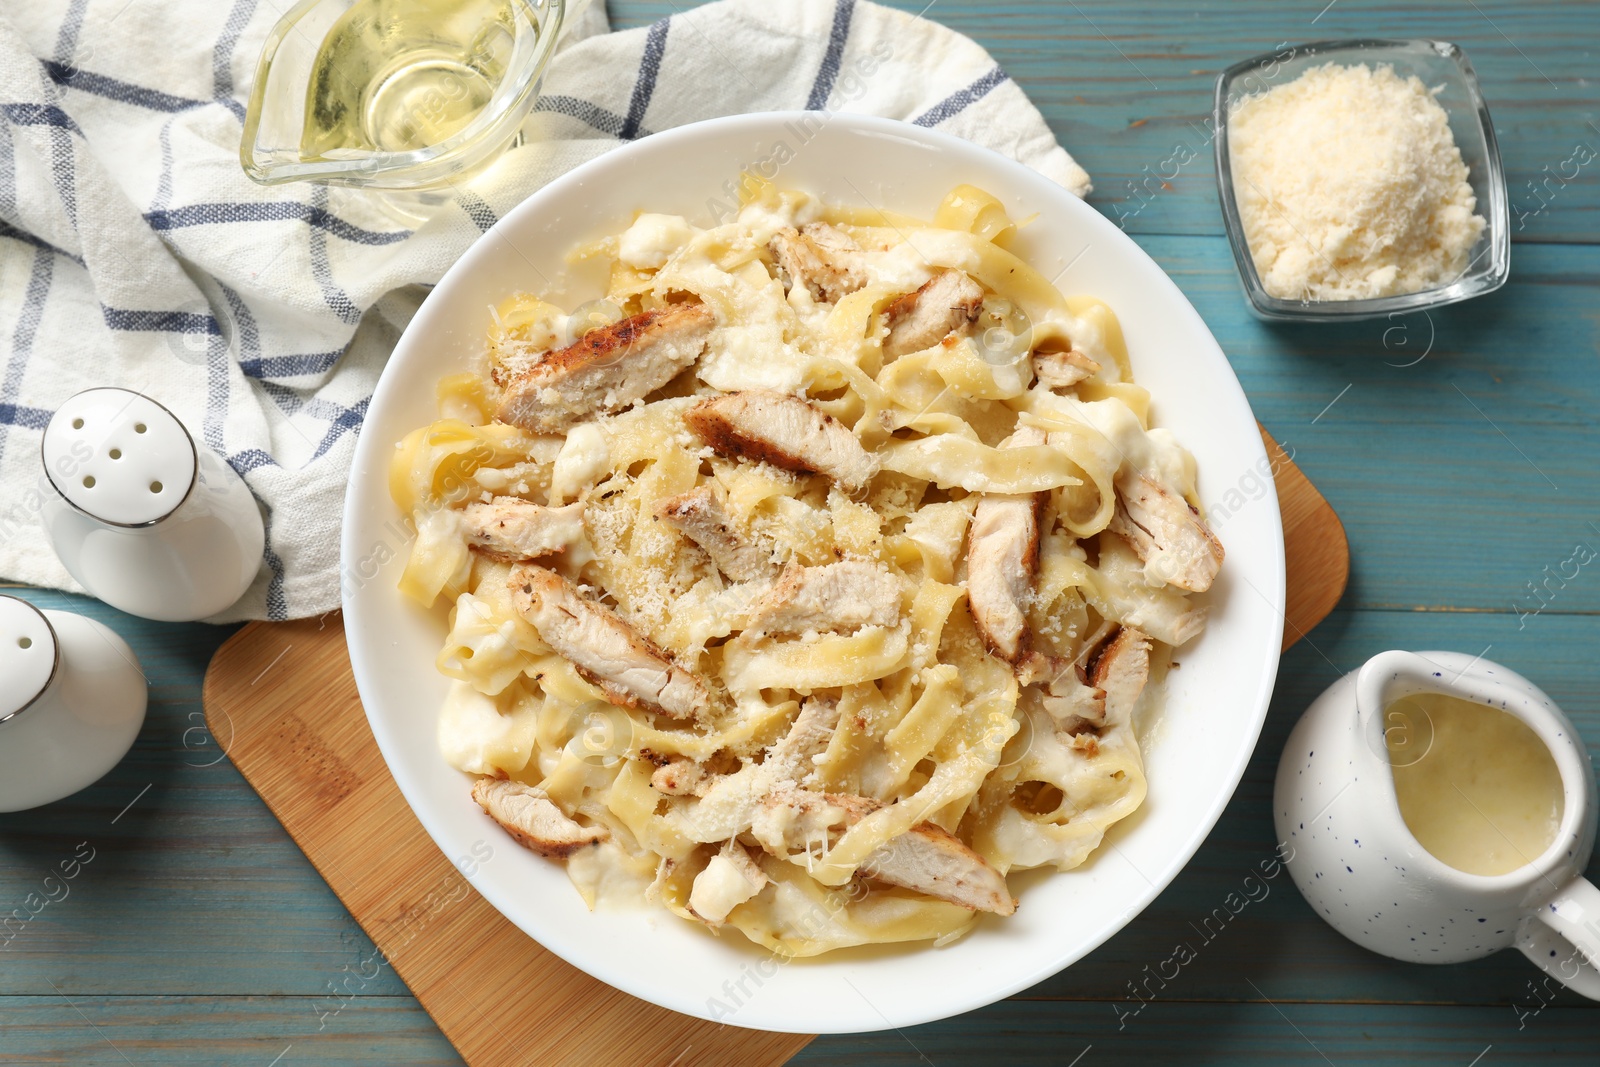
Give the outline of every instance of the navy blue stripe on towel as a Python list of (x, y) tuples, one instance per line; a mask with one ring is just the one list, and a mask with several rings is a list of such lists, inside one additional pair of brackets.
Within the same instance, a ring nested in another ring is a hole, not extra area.
[(262, 380), (317, 375), (325, 372), (335, 365), (343, 353), (343, 349), (321, 353), (244, 359), (239, 361), (240, 371), (248, 377)]
[(0, 403), (0, 424), (38, 430), (43, 430), (47, 425), (53, 413), (49, 410), (7, 403)]
[(58, 85), (86, 92), (109, 99), (160, 112), (173, 113), (203, 106), (208, 102), (178, 96), (88, 71), (62, 63), (46, 60), (44, 65), (51, 80)]
[(58, 255), (65, 257), (82, 266), (84, 261), (79, 257), (73, 254), (48, 243), (32, 234), (14, 227), (0, 219), (0, 238), (9, 238)]
[(206, 334), (220, 337), (223, 333), (215, 317), (190, 312), (122, 309), (102, 305), (102, 314), (108, 329), (141, 332), (169, 332), (189, 334)]
[[(589, 101), (575, 97), (557, 94), (540, 96), (534, 107), (534, 112), (556, 113), (578, 120), (607, 135), (620, 138), (627, 123), (627, 119)], [(648, 136), (650, 131), (641, 125), (636, 129), (636, 137)]]
[(806, 110), (823, 110), (836, 82), (840, 69), (842, 57), (849, 35), (855, 0), (837, 0), (828, 46), (805, 106)]
[(224, 202), (202, 203), (149, 212), (144, 216), (152, 229), (160, 231), (203, 225), (300, 219), (334, 236), (350, 242), (368, 245), (387, 245), (403, 240), (411, 235), (411, 231), (371, 231), (356, 226), (318, 207), (291, 201), (265, 202)]
[(487, 232), (498, 220), (493, 210), (482, 197), (468, 190), (463, 189), (458, 192), (457, 202), (481, 232)]
[(915, 125), (931, 128), (957, 114), (1009, 79), (1008, 75), (998, 66), (965, 88), (950, 95), (913, 121)]
[(632, 140), (638, 137), (655, 87), (664, 53), (671, 20), (663, 19), (650, 26), (639, 72), (630, 103), (629, 112), (619, 136), (623, 140)]
[(0, 105), (0, 115), (15, 125), (22, 126), (52, 126), (82, 135), (82, 131), (68, 114), (58, 106), (34, 103), (15, 103)]

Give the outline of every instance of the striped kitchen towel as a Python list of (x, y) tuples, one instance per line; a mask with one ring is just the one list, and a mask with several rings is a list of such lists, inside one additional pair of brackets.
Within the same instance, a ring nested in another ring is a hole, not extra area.
[(338, 529), (352, 446), (385, 358), (429, 285), (500, 216), (544, 183), (620, 143), (694, 120), (741, 112), (802, 108), (877, 114), (938, 127), (1015, 157), (1082, 196), (1089, 188), (1087, 174), (1060, 148), (1038, 112), (981, 46), (925, 18), (858, 0), (720, 0), (636, 30), (608, 34), (600, 3), (573, 20), (525, 129), (527, 142), (417, 230), (403, 229), (358, 192), (311, 185), (263, 188), (246, 179), (237, 160), (244, 105), (264, 37), (287, 3), (270, 0), (176, 0), (155, 4), (114, 0), (31, 0), (0, 12), (0, 576), (40, 585), (76, 588), (48, 546), (40, 524), (39, 435), (57, 404), (82, 388), (114, 384), (142, 391), (165, 404), (245, 478), (268, 518), (268, 542), (257, 583), (222, 619), (303, 617), (339, 605)]

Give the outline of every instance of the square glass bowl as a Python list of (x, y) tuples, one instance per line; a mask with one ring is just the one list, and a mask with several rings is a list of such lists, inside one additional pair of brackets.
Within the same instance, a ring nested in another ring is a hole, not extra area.
[[(1456, 45), (1440, 41), (1371, 39), (1321, 42), (1292, 46), (1236, 64), (1218, 76), (1214, 107), (1216, 172), (1225, 227), (1251, 311), (1262, 320), (1332, 322), (1387, 317), (1455, 303), (1496, 290), (1506, 282), (1510, 269), (1508, 200), (1495, 133), (1471, 63)], [(1343, 65), (1391, 65), (1402, 79), (1415, 74), (1429, 89), (1439, 89), (1435, 97), (1448, 114), (1451, 132), (1469, 171), (1468, 179), (1477, 201), (1476, 212), (1486, 219), (1485, 229), (1469, 254), (1469, 265), (1464, 274), (1444, 286), (1397, 296), (1344, 301), (1280, 299), (1265, 292), (1247, 243), (1234, 192), (1227, 121), (1230, 109), (1240, 99), (1297, 79), (1306, 69), (1331, 62)]]

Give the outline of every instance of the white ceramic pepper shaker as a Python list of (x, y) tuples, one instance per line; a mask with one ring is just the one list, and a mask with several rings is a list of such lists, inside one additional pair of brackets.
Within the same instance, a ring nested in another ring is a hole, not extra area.
[(55, 492), (48, 494), (43, 516), (47, 533), (65, 567), (92, 595), (124, 611), (159, 621), (187, 621), (213, 616), (233, 604), (253, 582), (260, 567), (265, 537), (260, 510), (244, 481), (219, 456), (197, 444), (180, 420), (155, 400), (127, 389), (104, 387), (77, 393), (57, 410), (43, 433), (42, 456), (46, 478)]
[(145, 718), (147, 685), (132, 649), (110, 629), (91, 619), (64, 611), (42, 610), (16, 596), (0, 595), (0, 812), (16, 811), (49, 803), (84, 789), (116, 765), (130, 748)]

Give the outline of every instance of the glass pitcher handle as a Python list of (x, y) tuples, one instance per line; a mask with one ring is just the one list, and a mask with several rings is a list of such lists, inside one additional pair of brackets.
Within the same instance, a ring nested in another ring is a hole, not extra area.
[(1580, 875), (1524, 920), (1519, 927), (1516, 945), (1538, 967), (1576, 992), (1593, 1000), (1600, 1000), (1600, 889)]

